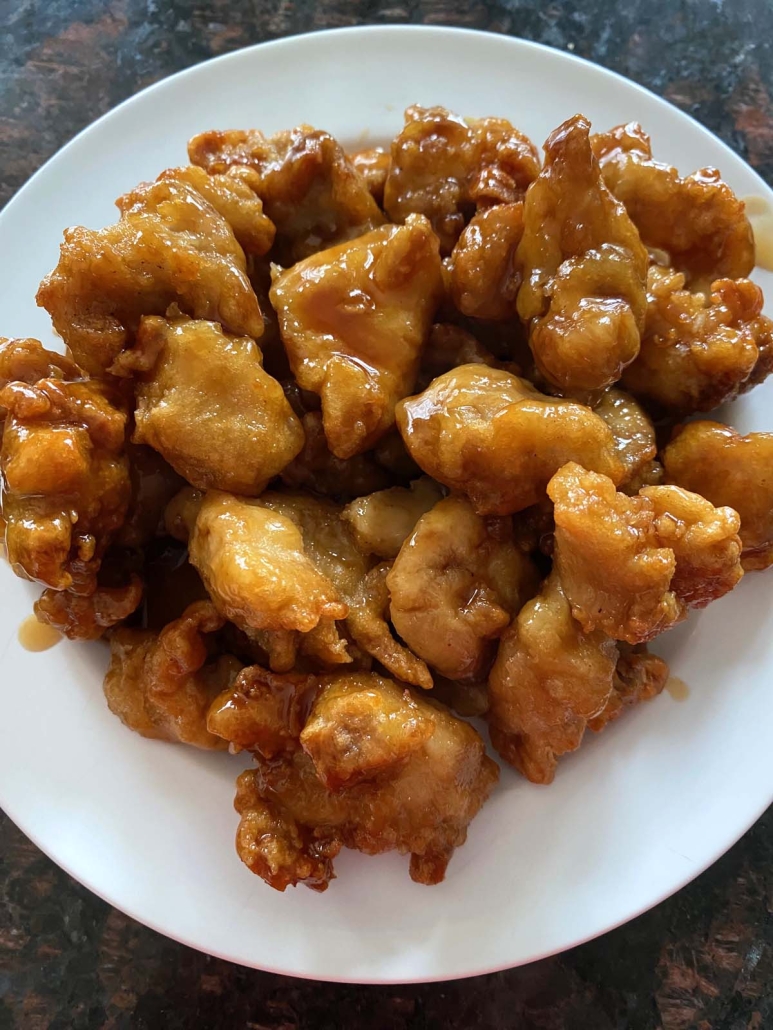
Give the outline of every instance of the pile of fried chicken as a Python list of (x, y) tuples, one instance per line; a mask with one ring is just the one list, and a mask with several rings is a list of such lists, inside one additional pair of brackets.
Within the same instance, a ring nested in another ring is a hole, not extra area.
[(17, 575), (43, 584), (36, 617), (74, 640), (108, 639), (112, 655), (103, 688), (112, 713), (145, 737), (254, 756), (254, 765), (237, 778), (237, 854), (271, 886), (326, 889), (340, 848), (408, 853), (413, 881), (436, 884), (500, 774), (468, 717), (484, 717), (499, 756), (534, 783), (550, 784), (561, 756), (666, 685), (668, 665), (647, 650), (648, 641), (734, 588), (745, 572), (773, 565), (773, 433), (739, 434), (727, 424), (695, 418), (761, 383), (773, 368), (773, 330), (753, 281), (754, 240), (743, 204), (712, 168), (686, 176), (653, 159), (649, 137), (635, 122), (596, 135), (580, 114), (550, 133), (543, 152), (504, 118), (462, 119), (441, 108), (415, 107), (390, 147), (348, 154), (330, 134), (304, 125), (268, 138), (258, 131), (208, 131), (190, 140), (189, 165), (167, 170), (118, 199), (119, 221), (105, 229), (70, 228), (37, 297), (65, 346), (63, 355), (32, 339), (0, 340), (2, 512), (8, 560)]

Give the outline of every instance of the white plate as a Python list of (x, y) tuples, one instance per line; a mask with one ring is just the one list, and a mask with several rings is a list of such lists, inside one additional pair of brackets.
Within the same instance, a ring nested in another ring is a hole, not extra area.
[[(99, 687), (107, 653), (102, 645), (61, 645), (44, 654), (25, 653), (17, 641), (17, 628), (36, 592), (3, 567), (0, 594), (1, 717), (0, 722), (0, 800), (10, 816), (50, 857), (90, 889), (143, 923), (198, 949), (244, 964), (301, 976), (355, 982), (400, 982), (455, 978), (515, 965), (567, 948), (622, 923), (671, 894), (716, 860), (759, 816), (773, 797), (773, 610), (769, 602), (773, 574), (750, 574), (738, 590), (672, 633), (658, 647), (691, 691), (682, 704), (667, 695), (635, 711), (562, 762), (554, 785), (542, 789), (504, 770), (501, 785), (471, 827), (468, 843), (454, 855), (444, 884), (425, 888), (408, 880), (407, 860), (393, 854), (372, 859), (346, 851), (337, 861), (338, 878), (322, 896), (301, 887), (279, 895), (247, 871), (234, 854), (233, 784), (239, 760), (145, 740), (127, 730), (107, 710)], [(686, 115), (624, 79), (566, 54), (506, 37), (437, 28), (388, 27), (337, 31), (287, 39), (219, 58), (166, 80), (118, 107), (70, 143), (38, 173), (0, 215), (0, 333), (53, 339), (47, 317), (33, 302), (38, 280), (56, 264), (61, 231), (72, 223), (98, 227), (115, 219), (114, 197), (169, 166), (184, 163), (187, 137), (205, 128), (258, 127), (271, 132), (305, 121), (328, 130), (347, 144), (388, 138), (398, 130), (405, 105), (441, 103), (465, 115), (506, 115), (541, 143), (551, 128), (580, 109), (600, 128), (638, 118), (654, 136), (657, 155), (686, 170), (717, 164), (738, 194), (773, 194), (738, 157)], [(731, 417), (745, 431), (773, 427), (770, 385), (735, 406)]]

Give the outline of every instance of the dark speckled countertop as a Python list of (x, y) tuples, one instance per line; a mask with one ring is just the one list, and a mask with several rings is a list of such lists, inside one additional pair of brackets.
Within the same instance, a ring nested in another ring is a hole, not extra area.
[[(474, 1030), (773, 1030), (773, 813), (769, 811), (723, 859), (687, 888), (646, 915), (592, 943), (527, 967), (470, 980), (425, 986), (363, 987), (322, 984), (249, 971), (205, 956), (167, 940), (104, 904), (48, 861), (4, 816), (0, 822), (0, 1030), (91, 1030), (205, 1028), (209, 1030), (334, 1030)], [(80, 129), (136, 91), (181, 68), (249, 44), (311, 29), (370, 23), (428, 23), (486, 29), (539, 41), (590, 58), (653, 89), (706, 124), (771, 180), (773, 172), (773, 4), (767, 0), (350, 0), (0, 0), (0, 206), (41, 164)]]

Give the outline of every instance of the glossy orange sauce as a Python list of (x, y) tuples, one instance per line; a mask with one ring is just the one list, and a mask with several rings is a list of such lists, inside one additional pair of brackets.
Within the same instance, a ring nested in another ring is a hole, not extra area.
[(665, 685), (665, 689), (675, 701), (683, 701), (687, 699), (689, 695), (689, 688), (685, 682), (678, 677), (671, 675)]
[(41, 623), (33, 613), (25, 618), (18, 629), (18, 640), (23, 648), (32, 652), (38, 652), (48, 650), (62, 639), (62, 634), (51, 626)]

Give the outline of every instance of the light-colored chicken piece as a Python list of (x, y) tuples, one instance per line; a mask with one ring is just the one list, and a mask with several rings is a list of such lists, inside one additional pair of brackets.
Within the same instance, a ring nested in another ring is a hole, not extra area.
[(186, 183), (169, 180), (141, 185), (117, 201), (121, 214), (120, 222), (99, 231), (79, 227), (66, 230), (57, 267), (41, 282), (36, 301), (50, 313), (55, 328), (72, 351), (76, 361), (91, 375), (103, 375), (124, 347), (130, 343), (143, 315), (163, 315), (173, 303), (192, 318), (219, 321), (228, 332), (258, 338), (263, 333), (263, 321), (256, 297), (246, 273), (246, 258), (228, 223), (202, 195)]
[(347, 619), (347, 627), (354, 641), (363, 652), (379, 661), (390, 674), (402, 682), (409, 683), (426, 690), (433, 687), (433, 678), (425, 662), (396, 640), (388, 621), (390, 600), (386, 580), (391, 567), (389, 563), (383, 563), (370, 570), (362, 580), (352, 601)]
[(200, 490), (218, 489), (255, 497), (302, 449), (304, 436), (300, 421), (292, 410), (279, 383), (262, 369), (260, 351), (252, 339), (225, 334), (218, 323), (181, 317), (168, 319), (153, 316), (142, 318), (134, 347), (121, 353), (111, 369), (137, 378), (134, 442), (149, 444), (163, 455), (175, 470)]
[(523, 233), (523, 202), (487, 207), (474, 216), (461, 234), (452, 252), (450, 260), (450, 293), (455, 306), (465, 316), (493, 320), (507, 320), (516, 316), (516, 297), (521, 284), (521, 274), (516, 262), (516, 252)]
[(580, 403), (542, 395), (527, 381), (500, 370), (472, 364), (461, 366), (437, 378), (425, 391), (398, 404), (397, 424), (411, 456), (428, 475), (453, 490), (466, 494), (479, 514), (510, 514), (542, 501), (548, 480), (566, 461), (575, 460), (620, 482), (624, 474), (613, 435), (604, 420)]
[[(238, 782), (237, 807), (242, 817), (237, 837), (237, 851), (248, 866), (278, 889), (311, 879), (310, 886), (320, 890), (320, 864), (309, 861), (309, 841), (319, 854), (344, 845), (373, 855), (390, 850), (411, 854), (410, 874), (415, 881), (431, 884), (442, 880), (453, 850), (465, 842), (469, 823), (489, 795), (498, 777), (498, 767), (486, 756), (483, 742), (471, 726), (384, 678), (361, 673), (324, 677), (301, 741), (314, 760), (301, 748), (289, 755), (268, 761), (256, 755), (257, 769), (242, 774)], [(334, 792), (325, 787), (314, 763), (331, 782), (352, 784)], [(412, 726), (409, 741), (401, 740), (400, 725)], [(327, 880), (333, 875), (331, 866), (324, 870)]]
[(762, 314), (763, 295), (759, 287), (749, 280), (719, 280), (713, 283), (710, 296), (685, 290), (685, 276), (671, 269), (652, 264), (648, 277), (648, 308), (639, 357), (624, 371), (622, 381), (625, 388), (659, 410), (678, 415), (710, 410), (731, 399), (750, 385), (757, 385), (770, 373), (773, 348), (773, 323)]
[(555, 533), (555, 566), (574, 615), (587, 633), (598, 629), (615, 639), (635, 644), (648, 641), (685, 617), (689, 607), (702, 607), (732, 589), (741, 577), (738, 513), (729, 507), (716, 508), (699, 495), (670, 486), (644, 487), (636, 498), (617, 492), (609, 478), (592, 473), (570, 462), (553, 477), (547, 491), (554, 503)]
[(618, 653), (616, 643), (600, 631), (586, 633), (573, 617), (558, 575), (554, 569), (536, 597), (526, 603), (502, 637), (496, 661), (489, 678), (489, 721), (492, 743), (502, 757), (533, 782), (546, 784), (552, 782), (559, 756), (579, 747), (589, 721), (601, 714), (610, 699)]
[(651, 140), (638, 123), (632, 122), (592, 137), (592, 146), (600, 162), (604, 179), (608, 187), (625, 206), (647, 246), (667, 251), (674, 265), (693, 279), (707, 281), (725, 277), (735, 279), (747, 276), (754, 266), (754, 239), (744, 206), (714, 168), (704, 168), (682, 179), (675, 168), (652, 160)]
[(235, 167), (249, 167), (256, 175), (254, 188), (263, 201), (266, 214), (276, 226), (280, 260), (288, 264), (302, 259), (326, 247), (349, 240), (368, 232), (381, 224), (384, 220), (363, 176), (357, 171), (337, 141), (327, 133), (307, 125), (302, 125), (267, 138), (257, 130), (208, 131), (193, 137), (188, 144), (189, 160), (212, 174), (222, 174)]
[(382, 205), (385, 185), (391, 162), (390, 153), (381, 147), (374, 147), (359, 151), (349, 156), (349, 160), (357, 172), (363, 177), (370, 192), (377, 204)]
[[(28, 379), (34, 379), (33, 365), (42, 372), (46, 364), (58, 375), (33, 382), (13, 381), (0, 389), (0, 408), (5, 414), (0, 463), (2, 474), (2, 512), (8, 561), (17, 575), (38, 581), (56, 590), (66, 589), (83, 596), (93, 593), (102, 557), (125, 519), (131, 491), (125, 448), (126, 416), (111, 389), (87, 377), (63, 358), (61, 367), (53, 363), (53, 357), (38, 344), (23, 363)], [(8, 366), (14, 362), (6, 350)]]
[(521, 318), (530, 324), (529, 343), (540, 373), (557, 388), (565, 392), (599, 391), (615, 382), (638, 354), (646, 307), (645, 289), (648, 254), (624, 207), (606, 188), (590, 145), (590, 122), (578, 114), (554, 130), (545, 143), (546, 164), (525, 198), (523, 235), (516, 255), (524, 278), (516, 303)]
[(255, 500), (248, 500), (211, 490), (203, 499), (189, 543), (190, 560), (198, 570), (218, 610), (243, 630), (284, 630), (309, 632), (324, 618), (345, 618), (348, 609), (335, 587), (315, 566), (306, 551), (300, 530), (293, 520)]
[(746, 571), (764, 569), (773, 564), (773, 433), (755, 432), (742, 436), (731, 427), (710, 421), (695, 421), (679, 428), (663, 452), (663, 461), (668, 481), (703, 496), (714, 505), (727, 505), (736, 510), (741, 518), (740, 537), (743, 545), (742, 564)]
[(45, 589), (33, 608), (39, 622), (52, 626), (71, 640), (93, 640), (102, 637), (106, 631), (123, 621), (137, 609), (142, 599), (143, 591), (142, 580), (136, 575), (132, 575), (125, 586), (113, 587), (97, 586), (94, 592), (84, 597), (67, 590)]
[(440, 240), (442, 253), (449, 254), (461, 232), (472, 207), (482, 208), (519, 201), (539, 170), (539, 157), (533, 143), (504, 119), (494, 118), (463, 120), (441, 107), (423, 108), (415, 104), (406, 110), (404, 128), (391, 145), (391, 164), (384, 190), (384, 208), (394, 222), (403, 222), (412, 212), (428, 217)]
[(372, 447), (394, 423), (394, 404), (413, 389), (419, 366), (420, 353), (442, 294), (441, 268), (436, 239), (426, 220), (418, 216), (409, 219), (405, 226), (385, 226), (354, 241), (326, 250), (277, 275), (270, 294), (293, 373), (300, 387), (321, 396), (324, 429), (331, 451), (339, 458), (349, 458)]
[(539, 579), (531, 560), (514, 544), (510, 519), (486, 519), (476, 514), (468, 500), (454, 496), (441, 501), (419, 519), (411, 535), (405, 541), (387, 577), (392, 623), (411, 650), (448, 679), (478, 679), (493, 656), (492, 641), (499, 637), (512, 618), (536, 588)]
[(352, 528), (357, 545), (365, 553), (388, 559), (395, 558), (420, 517), (431, 509), (443, 496), (442, 488), (427, 476), (411, 482), (410, 488), (394, 487), (357, 498), (345, 507), (341, 516)]
[(241, 668), (241, 664), (229, 654), (209, 659), (206, 637), (222, 628), (224, 621), (209, 601), (192, 604), (179, 619), (169, 624), (159, 634), (145, 630), (119, 629), (111, 637), (111, 661), (104, 682), (104, 690), (110, 710), (128, 727), (146, 737), (190, 744), (200, 748), (222, 750), (227, 747), (226, 741), (208, 731), (206, 725), (207, 711), (214, 698), (230, 685)]
[(625, 475), (620, 486), (625, 492), (631, 492), (627, 485), (645, 480), (653, 474), (653, 460), (657, 453), (656, 435), (654, 425), (646, 412), (631, 396), (616, 388), (609, 388), (603, 395), (593, 409), (609, 426), (615, 438), (617, 452), (625, 470)]

